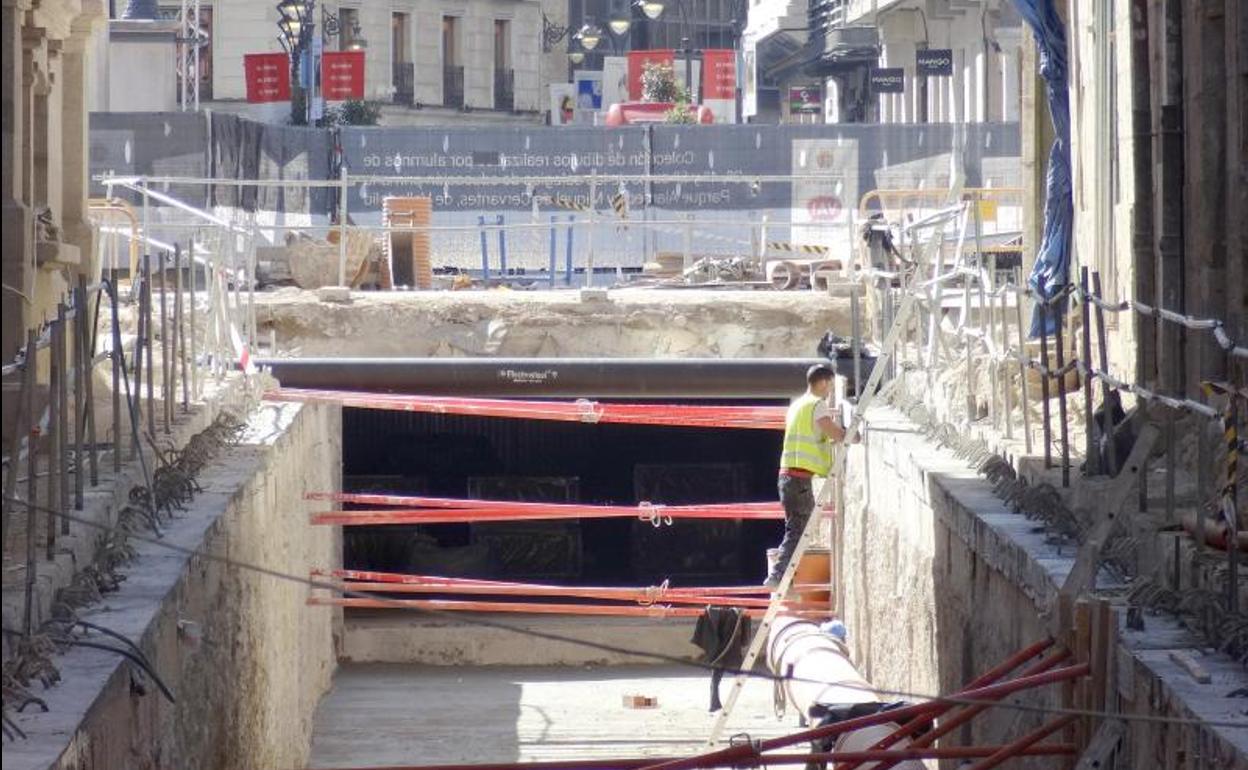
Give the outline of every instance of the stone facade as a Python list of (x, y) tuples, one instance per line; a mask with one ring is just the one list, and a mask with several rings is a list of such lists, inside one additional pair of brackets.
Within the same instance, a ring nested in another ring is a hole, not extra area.
[(24, 329), (52, 313), (74, 274), (89, 271), (93, 250), (93, 234), (87, 220), (87, 99), (88, 47), (95, 25), (106, 17), (102, 0), (4, 0), (0, 54), (3, 58), (2, 178), (0, 185), (3, 237), (3, 338), (0, 344), (0, 360), (10, 361), (24, 337)]
[[(463, 67), (463, 103), (468, 108), (482, 110), (504, 109), (496, 97), (495, 22), (505, 22), (504, 67), (514, 73), (514, 110), (535, 111), (544, 107), (541, 82), (541, 4), (535, 0), (398, 0), (385, 4), (374, 0), (324, 5), (341, 20), (349, 16), (359, 23), (358, 35), (365, 40), (365, 98), (371, 101), (394, 102), (400, 78), (396, 76), (396, 64), (411, 63), (413, 83), (411, 101), (435, 108), (444, 104), (444, 63)], [(242, 0), (221, 0), (213, 4), (212, 94), (216, 100), (240, 101), (246, 98), (242, 56), (249, 53), (280, 52), (275, 4)], [(454, 19), (450, 36), (458, 50), (452, 62), (445, 61), (443, 24), (445, 19)], [(337, 50), (342, 37), (325, 41), (326, 50)]]

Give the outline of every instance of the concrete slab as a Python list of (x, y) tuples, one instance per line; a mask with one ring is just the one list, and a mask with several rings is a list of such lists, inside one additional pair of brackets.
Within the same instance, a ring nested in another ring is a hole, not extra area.
[[(330, 691), (316, 711), (310, 768), (327, 768), (586, 759), (590, 758), (682, 756), (702, 750), (715, 716), (709, 713), (709, 675), (676, 666), (566, 667), (432, 667), (392, 664), (349, 664), (340, 667)], [(726, 734), (747, 733), (755, 740), (796, 731), (796, 715), (791, 712), (783, 723), (773, 715), (771, 682), (759, 679), (747, 683)], [(657, 698), (657, 707), (649, 709), (624, 708), (624, 695), (643, 695)], [(724, 679), (720, 692), (726, 697), (731, 680)]]
[[(340, 661), (362, 663), (397, 663), (449, 666), (561, 666), (655, 664), (656, 659), (645, 655), (659, 655), (694, 660), (701, 652), (691, 641), (695, 624), (694, 619), (601, 617), (588, 624), (584, 617), (483, 614), (480, 618), (493, 626), (462, 620), (422, 616), (390, 610), (355, 610), (347, 612)], [(638, 654), (628, 655), (576, 644), (540, 639), (507, 630), (498, 625), (627, 649)]]

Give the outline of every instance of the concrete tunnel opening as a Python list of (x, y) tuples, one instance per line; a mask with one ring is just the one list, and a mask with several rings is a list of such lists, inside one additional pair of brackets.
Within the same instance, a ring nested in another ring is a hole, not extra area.
[[(349, 493), (377, 492), (456, 498), (598, 505), (677, 505), (774, 501), (780, 437), (773, 431), (669, 426), (571, 423), (352, 409), (343, 409), (343, 487)], [(766, 574), (766, 550), (780, 541), (781, 522), (742, 520), (681, 521), (659, 526), (638, 518), (348, 527), (344, 533), (344, 568), (351, 569), (574, 585), (649, 586), (669, 581), (674, 586), (757, 584)], [(784, 403), (776, 399), (719, 400), (703, 403), (774, 406)], [(646, 403), (637, 400), (613, 399), (611, 403)]]

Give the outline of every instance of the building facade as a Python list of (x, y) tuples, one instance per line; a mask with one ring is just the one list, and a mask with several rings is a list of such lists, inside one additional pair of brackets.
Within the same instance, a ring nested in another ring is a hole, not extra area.
[[(399, 124), (420, 118), (419, 111), (485, 112), (503, 115), (539, 112), (544, 106), (541, 78), (542, 5), (536, 0), (358, 0), (354, 2), (317, 3), (315, 12), (326, 50), (362, 49), (365, 53), (365, 100), (386, 105), (384, 122)], [(209, 42), (201, 52), (201, 99), (212, 101), (214, 108), (227, 109), (246, 98), (243, 58), (246, 54), (281, 52), (276, 4), (236, 0), (216, 0), (201, 5), (201, 22), (208, 25)], [(259, 118), (281, 119), (281, 110), (234, 108)], [(165, 15), (178, 12), (179, 5), (161, 5)]]
[[(956, 122), (1014, 122), (1019, 118), (1020, 91), (1021, 21), (1009, 0), (759, 0), (752, 4), (743, 44), (746, 73), (746, 116), (759, 122), (868, 122), (891, 123)], [(940, 52), (948, 74), (932, 75), (921, 71), (918, 58), (923, 51)], [(790, 96), (799, 91), (819, 93), (818, 108)]]
[(56, 313), (56, 306), (78, 273), (90, 273), (94, 241), (87, 215), (87, 100), (90, 63), (90, 40), (107, 15), (103, 0), (3, 0), (0, 84), (3, 88), (2, 173), (0, 200), (3, 216), (3, 340), (0, 358), (7, 364), (21, 345), (27, 328)]

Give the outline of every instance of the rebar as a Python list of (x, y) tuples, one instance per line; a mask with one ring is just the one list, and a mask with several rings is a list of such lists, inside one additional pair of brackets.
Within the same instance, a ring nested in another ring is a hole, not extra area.
[[(52, 396), (58, 400), (57, 441), (57, 473), (59, 512), (67, 512), (70, 503), (69, 460), (70, 445), (69, 438), (69, 398), (70, 376), (67, 351), (68, 321), (68, 308), (63, 300), (57, 307), (57, 333), (53, 338), (53, 355), (56, 359), (60, 374), (57, 388)], [(60, 530), (62, 534), (69, 534), (69, 518), (62, 518)]]
[[(111, 382), (112, 432), (113, 445), (112, 460), (114, 474), (120, 473), (124, 437), (122, 427), (121, 400), (121, 368), (124, 357), (118, 347), (118, 339), (110, 337)], [(119, 271), (116, 267), (109, 268), (107, 290), (110, 296), (115, 297)], [(110, 315), (117, 313), (117, 304), (113, 303)], [(114, 316), (113, 323), (117, 322)]]
[(171, 432), (173, 401), (172, 379), (173, 361), (171, 353), (171, 343), (168, 326), (167, 297), (167, 253), (162, 252), (157, 255), (158, 262), (160, 302), (159, 307), (159, 327), (161, 340), (162, 365), (161, 369), (162, 375), (161, 391), (162, 397), (162, 416), (163, 432), (168, 436)]
[[(1095, 438), (1095, 422), (1093, 418), (1091, 359), (1091, 332), (1090, 303), (1083, 299), (1080, 303), (1081, 323), (1082, 360), (1086, 365), (1081, 373), (1084, 401), (1085, 457), (1085, 477), (1099, 475), (1099, 454), (1096, 449)], [(1080, 287), (1085, 296), (1089, 287), (1089, 269), (1083, 265), (1080, 272)]]
[(187, 373), (186, 341), (183, 284), (183, 272), (180, 245), (175, 249), (175, 294), (174, 319), (176, 346), (176, 355), (182, 394), (182, 412), (189, 412), (190, 396), (190, 391)]
[[(72, 337), (73, 356), (66, 355), (67, 365), (70, 360), (74, 363), (70, 369), (73, 373), (73, 406), (72, 419), (66, 421), (72, 428), (73, 438), (74, 508), (79, 511), (83, 509), (84, 478), (83, 480), (84, 460), (83, 433), (84, 426), (83, 377), (86, 368), (82, 357), (83, 347), (82, 341), (87, 320), (84, 298), (76, 285), (71, 291), (73, 307)], [(67, 519), (63, 524), (68, 527)]]
[[(1015, 293), (1015, 326), (1018, 349), (1018, 374), (1020, 383), (1021, 403), (1021, 409), (1023, 421), (1025, 452), (1030, 455), (1032, 451), (1032, 437), (1030, 419), (1030, 405), (1028, 391), (1025, 342), (1023, 328), (1022, 295)], [(1021, 269), (1016, 267), (1014, 271), (1014, 286), (1021, 286)]]
[[(1066, 313), (1057, 310), (1055, 321), (1055, 359), (1059, 408), (1059, 414), (1061, 445), (1061, 475), (1063, 488), (1070, 488), (1070, 457), (1069, 434), (1064, 341), (1064, 328), (1066, 320)], [(1047, 357), (1044, 365), (1048, 366)]]
[[(46, 495), (47, 505), (50, 510), (57, 512), (61, 511), (59, 499), (60, 488), (59, 481), (60, 440), (59, 429), (60, 421), (59, 417), (60, 401), (58, 396), (60, 379), (64, 377), (55, 353), (57, 345), (56, 341), (61, 325), (59, 321), (54, 321), (50, 330), (52, 342), (50, 351), (48, 403), (48, 428), (49, 440), (47, 445), (48, 463), (46, 481)], [(54, 557), (56, 534), (56, 517), (48, 513), (45, 530), (46, 540), (46, 558), (51, 561)]]
[(1042, 296), (1036, 306), (1039, 317), (1041, 352), (1041, 365), (1040, 372), (1041, 376), (1043, 427), (1044, 467), (1047, 471), (1052, 468), (1052, 439), (1050, 399), (1050, 369), (1048, 349), (1048, 304)]
[(196, 322), (197, 278), (197, 271), (195, 265), (195, 244), (192, 239), (188, 245), (188, 251), (189, 307), (188, 313), (189, 351), (192, 398), (198, 400), (200, 396), (200, 373), (197, 356)]
[(143, 300), (141, 312), (144, 317), (144, 331), (146, 378), (146, 413), (149, 435), (156, 435), (154, 392), (154, 338), (155, 334), (153, 300), (153, 284), (150, 254), (144, 254), (143, 267)]
[[(78, 359), (84, 373), (85, 392), (84, 396), (90, 484), (93, 488), (99, 484), (99, 466), (94, 388), (94, 343), (99, 313), (98, 293), (97, 296), (96, 312), (91, 318), (89, 324), (85, 320), (80, 326), (81, 335), (76, 347), (81, 351)], [(90, 295), (85, 274), (78, 274), (79, 293), (82, 298), (84, 314), (90, 305)]]
[[(37, 458), (40, 438), (35, 418), (36, 356), (37, 332), (31, 328), (27, 332), (27, 365), (24, 380), (23, 394), (26, 410), (28, 428), (15, 422), (14, 433), (27, 432), (27, 481), (26, 500), (27, 506), (25, 584), (24, 589), (24, 630), (28, 636), (32, 628), (33, 592), (36, 576), (36, 541), (38, 522), (38, 509), (34, 504), (37, 500)], [(13, 455), (14, 468), (13, 473), (16, 478), (16, 455)]]

